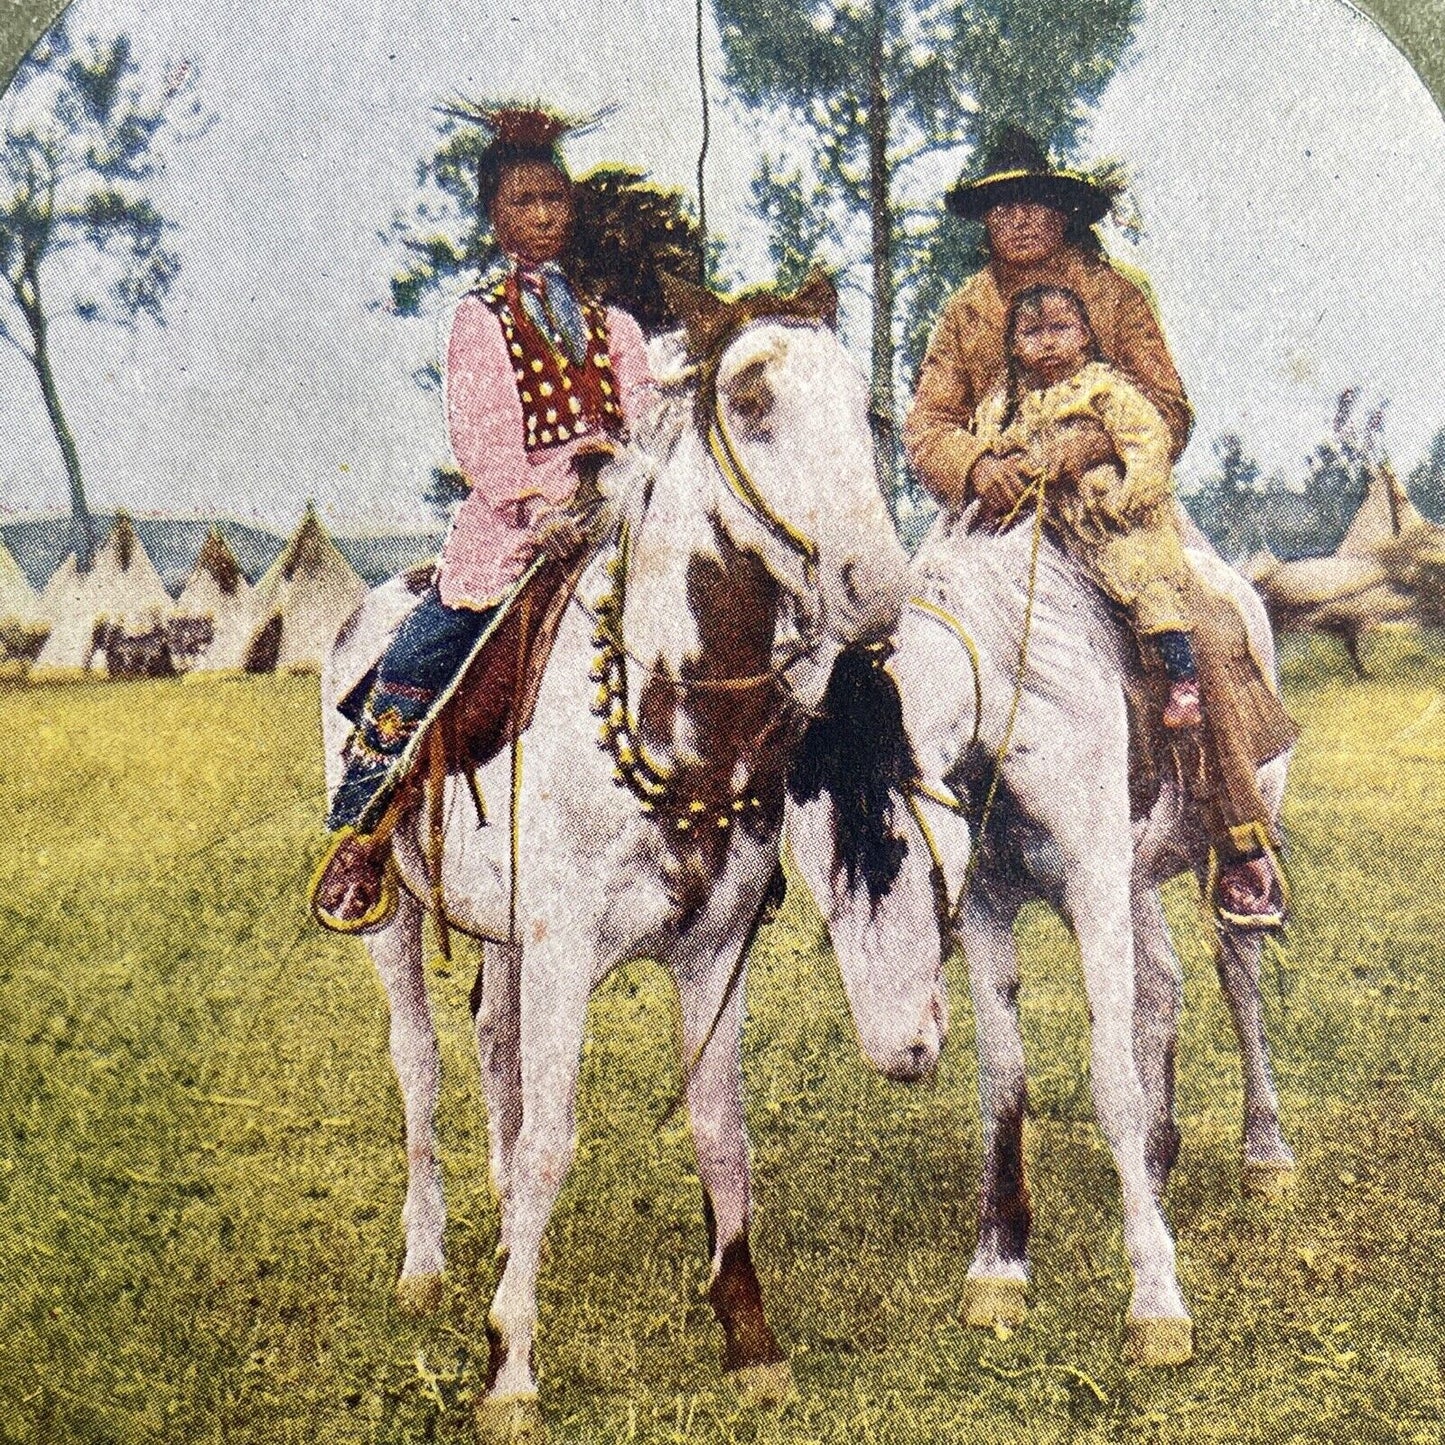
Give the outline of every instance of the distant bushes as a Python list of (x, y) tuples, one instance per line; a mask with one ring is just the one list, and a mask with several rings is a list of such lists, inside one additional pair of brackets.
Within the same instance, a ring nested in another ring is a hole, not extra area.
[(50, 624), (43, 622), (25, 622), (13, 617), (0, 619), (0, 661), (15, 661), (32, 664), (38, 656), (51, 632)]

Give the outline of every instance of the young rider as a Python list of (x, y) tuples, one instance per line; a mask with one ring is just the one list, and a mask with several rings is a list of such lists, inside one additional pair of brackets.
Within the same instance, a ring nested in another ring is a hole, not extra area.
[(323, 925), (346, 933), (385, 923), (393, 900), (389, 841), (369, 806), (496, 614), (504, 597), (539, 554), (562, 560), (585, 543), (585, 526), (572, 507), (581, 480), (624, 434), (650, 383), (642, 331), (631, 315), (581, 294), (562, 265), (575, 219), (572, 183), (556, 149), (567, 123), (540, 109), (493, 111), (485, 115), (495, 137), (478, 164), (480, 201), (508, 267), (499, 281), (466, 293), (453, 316), (445, 364), (446, 414), (454, 459), (470, 487), (443, 546), (433, 585), (404, 623), (381, 659), (345, 753), (345, 769), (327, 820), (336, 837), (313, 888), (312, 910)]
[[(1082, 300), (1066, 287), (1041, 285), (1017, 294), (1010, 305), (1005, 335), (1008, 358), (1007, 381), (979, 409), (975, 432), (987, 453), (1001, 457), (1021, 455), (1030, 474), (1045, 488), (1047, 519), (1102, 589), (1125, 609), (1137, 634), (1154, 645), (1172, 686), (1163, 721), (1171, 729), (1197, 727), (1202, 720), (1186, 595), (1186, 558), (1174, 513), (1169, 434), (1158, 411), (1142, 392), (1104, 359)], [(1084, 419), (1098, 423), (1108, 438), (1118, 462), (1091, 467), (1070, 485), (1049, 473), (1052, 454), (1069, 427)]]

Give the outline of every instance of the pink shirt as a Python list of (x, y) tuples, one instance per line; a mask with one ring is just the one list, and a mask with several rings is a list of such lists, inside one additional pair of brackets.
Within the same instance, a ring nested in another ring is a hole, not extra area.
[[(590, 436), (528, 452), (524, 444), (524, 413), (500, 320), (480, 296), (468, 295), (459, 303), (453, 319), (446, 361), (446, 411), (453, 457), (470, 486), (443, 545), (438, 576), (441, 601), (449, 607), (485, 607), (495, 604), (525, 569), (534, 529), (549, 511), (567, 504), (579, 482), (571, 463), (580, 446), (598, 439)], [(640, 415), (651, 381), (643, 336), (637, 322), (623, 310), (607, 309), (608, 352), (622, 410), (630, 424)]]

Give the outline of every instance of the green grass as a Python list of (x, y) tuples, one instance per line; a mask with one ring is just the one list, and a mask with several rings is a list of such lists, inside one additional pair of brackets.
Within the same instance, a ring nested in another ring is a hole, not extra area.
[[(756, 1251), (774, 1325), (793, 1357), (801, 1397), (781, 1416), (740, 1411), (718, 1373), (719, 1336), (707, 1304), (701, 1204), (684, 1126), (661, 1122), (676, 1085), (670, 986), (647, 964), (617, 973), (594, 1002), (584, 1070), (581, 1150), (549, 1233), (540, 1297), (543, 1404), (556, 1442), (1440, 1441), (1445, 1171), (1441, 864), (1445, 857), (1445, 721), (1441, 652), (1390, 636), (1371, 649), (1372, 680), (1352, 681), (1326, 643), (1297, 646), (1286, 659), (1289, 701), (1306, 728), (1289, 791), (1298, 923), (1267, 962), (1267, 1019), (1302, 1181), (1294, 1201), (1271, 1208), (1238, 1195), (1238, 1062), (1188, 887), (1170, 892), (1188, 979), (1179, 1096), (1186, 1144), (1168, 1200), (1198, 1334), (1198, 1360), (1181, 1370), (1134, 1371), (1118, 1358), (1127, 1287), (1112, 1169), (1090, 1116), (1078, 963), (1061, 928), (1041, 911), (1025, 917), (1025, 1012), (1033, 1093), (1029, 1138), (1037, 1221), (1030, 1317), (1017, 1332), (968, 1332), (954, 1319), (972, 1241), (978, 1141), (967, 994), (960, 960), (950, 965), (955, 1027), (938, 1080), (917, 1090), (884, 1084), (858, 1058), (832, 960), (798, 888), (753, 957), (746, 1072), (756, 1171)], [(287, 678), (27, 688), (0, 691), (0, 719), (12, 757), (0, 789), (0, 1301), (0, 1441), (464, 1441), (483, 1359), (496, 1223), (464, 1003), (471, 962), (432, 970), (446, 1069), (441, 1115), (453, 1291), (438, 1319), (412, 1323), (393, 1310), (403, 1172), (399, 1102), (385, 1047), (384, 1009), (361, 948), (312, 928), (302, 910), (322, 793), (314, 680)]]

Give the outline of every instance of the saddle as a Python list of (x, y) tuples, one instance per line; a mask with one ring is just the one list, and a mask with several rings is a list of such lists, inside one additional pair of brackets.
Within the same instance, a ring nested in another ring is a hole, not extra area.
[(446, 773), (468, 773), (494, 759), (512, 740), (530, 728), (543, 676), (555, 643), (560, 624), (590, 555), (590, 549), (580, 560), (564, 564), (548, 560), (516, 596), (470, 662), (453, 692), (431, 724), (443, 748)]

